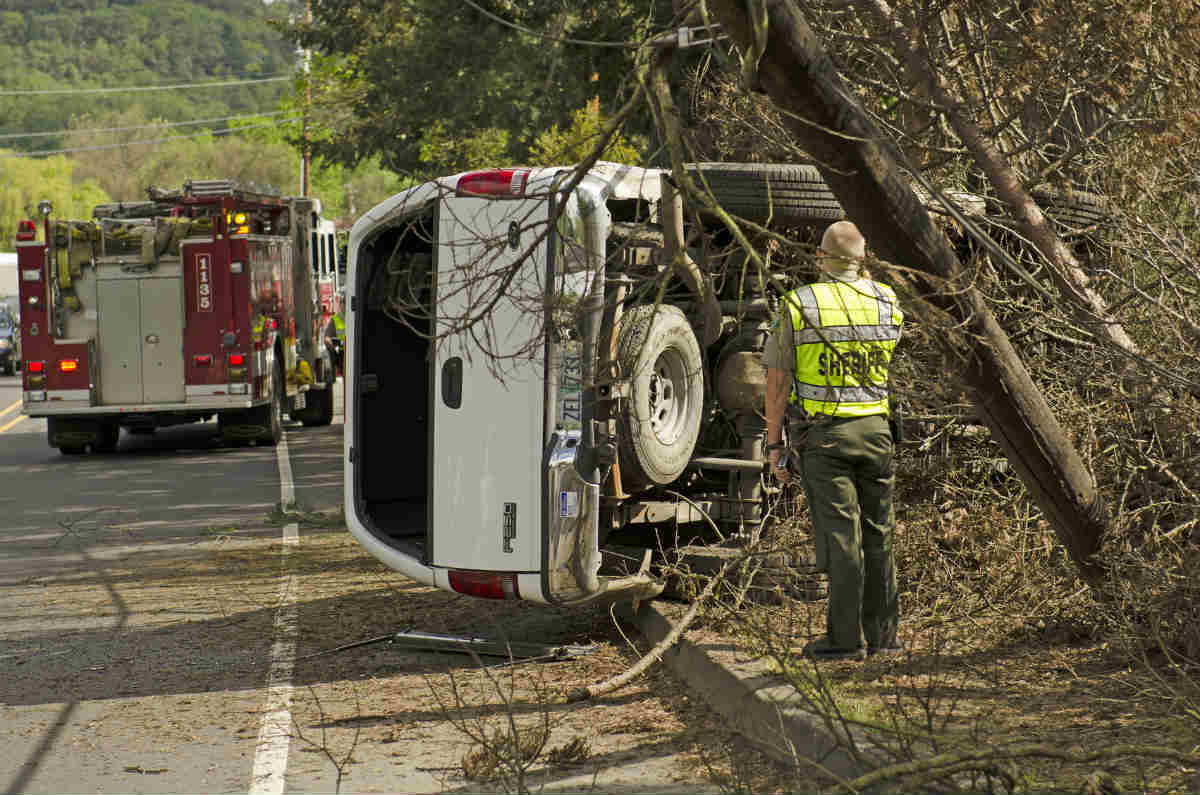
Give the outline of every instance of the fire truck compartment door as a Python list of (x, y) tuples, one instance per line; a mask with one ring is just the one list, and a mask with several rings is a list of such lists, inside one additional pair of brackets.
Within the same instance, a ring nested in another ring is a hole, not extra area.
[(139, 280), (140, 288), (141, 333), (144, 398), (145, 403), (180, 402), (185, 401), (185, 380), (183, 356), (183, 326), (184, 304), (181, 278), (147, 278)]
[[(457, 197), (444, 200), (439, 209), (435, 285), (438, 336), (430, 383), (432, 408), (431, 563), (447, 568), (499, 571), (539, 571), (541, 566), (542, 526), (542, 462), (544, 445), (545, 347), (542, 341), (548, 199), (509, 200)], [(518, 268), (484, 322), (467, 334), (454, 331), (496, 297), (501, 275), (512, 267)], [(487, 339), (488, 353), (479, 348), (480, 339)], [(520, 261), (532, 246), (535, 253)]]
[(100, 400), (102, 404), (141, 404), (143, 400), (140, 318), (140, 290), (138, 281), (129, 279), (99, 280), (98, 287), (98, 317), (100, 384)]
[(183, 323), (182, 281), (178, 276), (161, 278), (127, 278), (103, 279), (98, 282), (100, 391), (101, 403), (106, 405), (168, 402), (176, 403), (185, 401), (182, 341)]

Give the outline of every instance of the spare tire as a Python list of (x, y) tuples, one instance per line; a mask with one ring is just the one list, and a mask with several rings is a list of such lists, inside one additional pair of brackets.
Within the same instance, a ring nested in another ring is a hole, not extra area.
[(626, 311), (621, 321), (617, 355), (621, 373), (629, 382), (629, 395), (618, 415), (618, 451), (623, 487), (630, 491), (670, 483), (682, 474), (691, 458), (699, 434), (704, 402), (704, 375), (702, 354), (694, 332), (682, 311), (674, 305), (636, 306)]
[(1109, 215), (1105, 197), (1098, 194), (1076, 190), (1034, 189), (1030, 194), (1048, 216), (1058, 223), (1071, 227), (1088, 227), (1104, 223)]
[(782, 225), (807, 224), (839, 220), (845, 217), (844, 210), (815, 167), (807, 164), (775, 164), (706, 162), (685, 164), (685, 171), (703, 188), (706, 183), (718, 204), (731, 214), (759, 224), (771, 223)]

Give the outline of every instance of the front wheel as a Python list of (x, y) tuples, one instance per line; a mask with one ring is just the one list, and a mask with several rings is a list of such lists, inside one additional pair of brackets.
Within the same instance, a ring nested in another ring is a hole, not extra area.
[(618, 416), (619, 453), (623, 484), (631, 490), (670, 483), (683, 473), (693, 453), (700, 429), (704, 399), (704, 371), (700, 347), (689, 322), (679, 308), (667, 305), (634, 307), (622, 319), (618, 348), (618, 359), (622, 375), (629, 381), (629, 398)]

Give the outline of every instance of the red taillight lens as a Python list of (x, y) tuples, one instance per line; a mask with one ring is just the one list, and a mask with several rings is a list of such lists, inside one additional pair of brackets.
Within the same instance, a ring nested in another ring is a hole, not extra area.
[(523, 197), (529, 173), (528, 170), (498, 169), (468, 173), (458, 179), (457, 188), (458, 195), (469, 195), (516, 198)]
[(16, 241), (31, 241), (36, 239), (37, 234), (36, 225), (33, 220), (22, 220), (18, 222), (18, 227), (16, 237)]
[(194, 355), (194, 365), (200, 367), (207, 367), (212, 365), (212, 356), (207, 354), (203, 355)]
[(494, 599), (520, 599), (517, 584), (517, 574), (459, 570), (449, 570), (449, 581), (451, 588), (456, 592), (474, 597)]
[(31, 373), (43, 373), (45, 369), (45, 363), (41, 361), (30, 361), (25, 364), (27, 371)]
[(228, 361), (229, 365), (234, 366), (244, 366), (245, 362), (245, 355), (240, 353), (238, 354), (229, 354)]
[(61, 372), (68, 373), (77, 371), (78, 367), (78, 360), (75, 359), (59, 360), (59, 368)]

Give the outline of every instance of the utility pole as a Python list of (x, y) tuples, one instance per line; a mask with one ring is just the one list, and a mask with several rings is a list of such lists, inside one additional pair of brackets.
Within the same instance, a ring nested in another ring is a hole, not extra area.
[[(311, 50), (305, 47), (303, 54), (304, 89), (305, 93), (302, 117), (301, 196), (308, 197), (310, 190), (310, 163), (311, 155), (309, 135), (309, 118), (311, 99), (310, 66), (311, 58)], [(305, 20), (307, 27), (312, 25), (311, 0), (306, 0), (306, 9)]]

